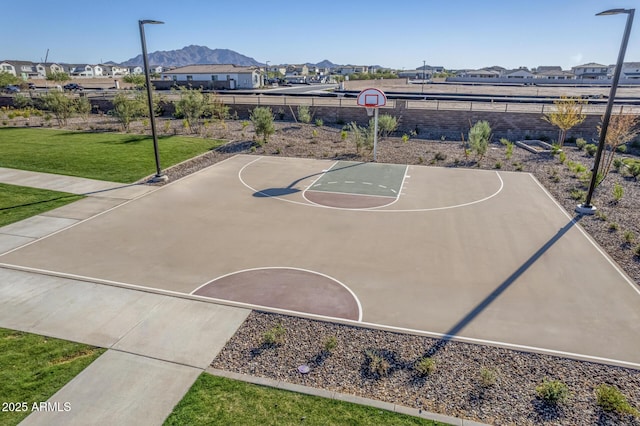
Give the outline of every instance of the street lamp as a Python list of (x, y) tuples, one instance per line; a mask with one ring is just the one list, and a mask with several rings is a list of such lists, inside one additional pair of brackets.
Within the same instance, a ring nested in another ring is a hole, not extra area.
[(595, 14), (597, 16), (612, 15), (625, 13), (628, 14), (625, 30), (619, 53), (604, 117), (603, 117), (598, 146), (592, 172), (592, 176), (588, 193), (585, 202), (577, 206), (576, 213), (587, 215), (593, 215), (597, 209), (590, 203), (595, 189), (598, 177), (598, 171), (602, 153), (606, 144), (606, 136), (611, 115), (616, 91), (623, 65), (624, 58), (633, 21), (635, 9), (612, 9)]
[(143, 63), (145, 75), (148, 105), (150, 117), (151, 130), (152, 134), (156, 167), (156, 175), (149, 181), (154, 182), (166, 182), (168, 178), (161, 170), (155, 121), (152, 94), (148, 61), (144, 29), (144, 24), (165, 24), (161, 21), (151, 20), (139, 20), (139, 25), (142, 48), (143, 56)]
[(423, 60), (423, 71), (421, 88), (421, 92), (423, 95), (424, 91), (424, 83), (426, 75), (425, 76), (426, 70), (426, 60)]
[(264, 85), (266, 86), (268, 83), (268, 78), (269, 80), (268, 73), (269, 61), (265, 61), (265, 80)]

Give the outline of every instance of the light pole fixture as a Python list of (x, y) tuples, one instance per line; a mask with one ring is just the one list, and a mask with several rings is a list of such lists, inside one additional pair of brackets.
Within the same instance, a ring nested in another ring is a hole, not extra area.
[(265, 86), (268, 84), (269, 76), (268, 77), (269, 70), (268, 72), (269, 66), (269, 61), (265, 61), (265, 80), (264, 84)]
[(587, 215), (591, 215), (595, 214), (596, 209), (591, 203), (592, 198), (598, 179), (598, 171), (603, 151), (606, 144), (606, 137), (612, 111), (615, 96), (623, 65), (624, 58), (632, 26), (635, 9), (611, 9), (595, 14), (599, 16), (621, 14), (626, 13), (628, 16), (614, 74), (607, 104), (601, 127), (598, 146), (595, 158), (589, 190), (585, 202), (577, 206), (575, 211), (580, 214)]
[(165, 24), (161, 21), (151, 20), (139, 20), (140, 38), (141, 38), (143, 62), (145, 76), (147, 96), (153, 142), (156, 168), (156, 174), (151, 180), (151, 182), (166, 182), (169, 178), (164, 174), (162, 173), (159, 156), (157, 132), (156, 131), (151, 85), (149, 67), (147, 55), (146, 43), (144, 29), (144, 24)]
[(421, 90), (421, 94), (425, 93), (424, 92), (424, 85), (426, 74), (426, 60), (423, 60), (423, 68), (422, 79)]

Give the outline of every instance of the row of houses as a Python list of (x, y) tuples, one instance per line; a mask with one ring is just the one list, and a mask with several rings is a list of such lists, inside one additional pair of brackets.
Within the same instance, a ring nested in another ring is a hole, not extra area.
[[(26, 61), (6, 60), (0, 62), (0, 72), (6, 72), (22, 79), (46, 78), (47, 74), (56, 73), (66, 73), (72, 77), (84, 78), (107, 77), (115, 77), (133, 74), (142, 74), (145, 70), (140, 66), (127, 67), (114, 64), (73, 64), (46, 62), (37, 63)], [(160, 74), (165, 70), (160, 66), (152, 66), (150, 72)]]
[[(499, 67), (491, 67), (478, 70), (461, 70), (456, 73), (456, 77), (472, 79), (506, 79), (515, 81), (529, 79), (570, 80), (579, 79), (586, 80), (604, 80), (612, 78), (616, 67), (615, 65), (605, 65), (594, 63), (589, 63), (573, 67), (569, 70), (564, 70), (559, 66), (541, 66), (530, 70), (526, 67), (510, 70)], [(640, 78), (640, 62), (628, 62), (623, 64), (621, 75), (622, 79), (636, 79)]]

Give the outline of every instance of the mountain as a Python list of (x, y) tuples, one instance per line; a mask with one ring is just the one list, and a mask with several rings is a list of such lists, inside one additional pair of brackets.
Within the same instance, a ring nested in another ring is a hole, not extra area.
[(338, 67), (338, 65), (333, 63), (330, 61), (326, 59), (322, 61), (315, 64), (310, 64), (313, 65), (314, 65), (320, 68), (333, 68)]
[[(205, 46), (190, 45), (178, 50), (166, 51), (158, 51), (147, 54), (150, 65), (158, 65), (166, 67), (176, 66), (175, 67), (198, 64), (232, 64), (242, 66), (259, 66), (263, 65), (254, 59), (243, 55), (228, 49), (211, 49)], [(121, 66), (135, 66), (144, 64), (141, 54), (122, 63)]]

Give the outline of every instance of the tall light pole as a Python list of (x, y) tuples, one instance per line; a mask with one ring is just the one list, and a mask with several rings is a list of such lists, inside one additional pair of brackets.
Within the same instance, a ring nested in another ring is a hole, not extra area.
[(625, 13), (628, 14), (625, 30), (619, 53), (606, 108), (602, 123), (600, 134), (598, 147), (595, 158), (589, 190), (585, 202), (577, 206), (576, 212), (580, 214), (591, 215), (595, 214), (596, 209), (591, 203), (592, 197), (597, 183), (599, 166), (603, 150), (606, 144), (606, 136), (611, 115), (617, 87), (621, 73), (625, 54), (633, 21), (635, 9), (611, 9), (596, 14), (596, 16), (612, 15)]
[(426, 75), (426, 60), (423, 60), (423, 72), (421, 90), (422, 95), (424, 92), (424, 83)]
[(265, 61), (265, 80), (264, 85), (266, 86), (268, 82), (268, 77), (269, 61)]
[(160, 162), (158, 146), (158, 142), (156, 130), (151, 86), (148, 60), (147, 55), (146, 43), (144, 29), (144, 24), (165, 24), (161, 21), (151, 20), (139, 20), (139, 25), (142, 48), (143, 56), (143, 63), (145, 75), (148, 105), (150, 117), (151, 130), (152, 134), (156, 168), (156, 175), (151, 180), (151, 182), (166, 182), (169, 178), (164, 174), (162, 172)]

